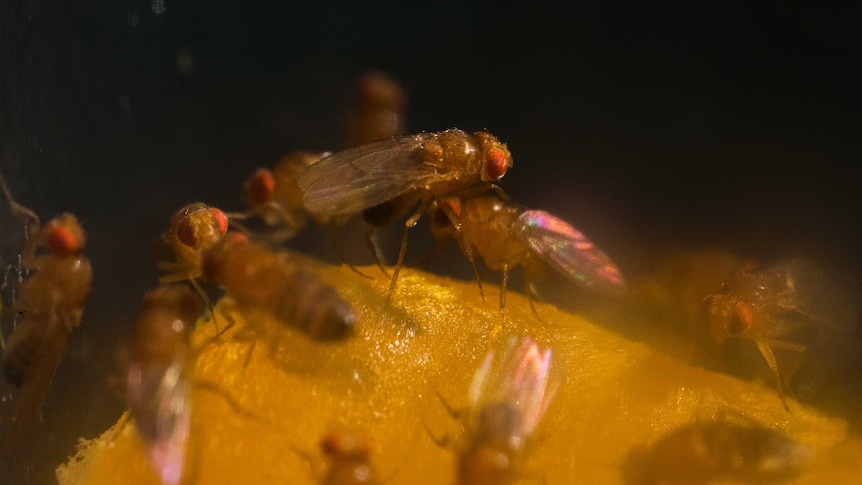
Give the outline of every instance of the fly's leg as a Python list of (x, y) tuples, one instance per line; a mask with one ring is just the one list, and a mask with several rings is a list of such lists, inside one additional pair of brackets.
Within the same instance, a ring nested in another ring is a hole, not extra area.
[[(382, 258), (380, 249), (374, 238), (376, 227), (368, 224), (365, 231), (365, 239), (366, 245), (374, 260), (384, 275), (389, 279), (390, 276), (386, 269)], [(405, 237), (406, 239), (406, 232)]]
[(531, 290), (528, 277), (527, 272), (525, 272), (524, 281), (525, 286), (524, 291), (525, 296), (527, 299), (531, 309), (531, 311), (534, 316), (540, 323), (544, 322), (537, 310), (535, 306), (534, 301), (533, 295)]
[(448, 217), (454, 227), (458, 243), (471, 265), (479, 288), (483, 304), (486, 302), (482, 283), (471, 244), (465, 238), (461, 229), (461, 224), (459, 216), (455, 213), (449, 205), (450, 204), (438, 204), (438, 205)]
[(806, 350), (806, 346), (798, 343), (768, 338), (764, 340), (771, 348), (795, 352), (798, 356), (794, 361), (792, 366), (785, 370), (782, 382), (789, 388), (788, 384), (789, 384), (800, 367), (802, 363), (802, 359)]
[(783, 383), (780, 376), (776, 360), (769, 343), (765, 340), (758, 339), (755, 342), (758, 348), (774, 375), (776, 380), (776, 384), (780, 399), (786, 411), (791, 412), (786, 402), (783, 390)]
[[(461, 422), (463, 427), (464, 412), (463, 411), (452, 406), (438, 390), (436, 393), (438, 398), (452, 419)], [(447, 433), (437, 437), (427, 424), (423, 420), (423, 426), (431, 439), (439, 448), (449, 448), (451, 445), (451, 438)]]
[[(330, 234), (331, 240), (331, 248), (340, 264), (345, 264), (351, 271), (360, 276), (367, 279), (372, 279), (374, 278), (362, 272), (346, 259), (341, 249), (339, 234), (339, 225), (336, 223), (331, 223), (331, 230)], [(384, 273), (388, 278), (388, 274)]]
[(217, 335), (221, 335), (222, 331), (219, 327), (216, 314), (214, 307), (210, 299), (206, 293), (203, 289), (197, 282), (193, 277), (188, 279), (189, 282), (198, 294), (206, 306), (214, 324), (217, 332)]
[(407, 237), (409, 229), (415, 226), (423, 214), (427, 211), (432, 199), (426, 198), (421, 201), (416, 210), (406, 221), (399, 255), (393, 274), (387, 296), (387, 300), (391, 300), (396, 285), (398, 274), (399, 274), (405, 258), (407, 247)]
[(504, 265), (502, 271), (503, 272), (501, 284), (500, 295), (500, 311), (503, 321), (505, 321), (505, 315), (506, 293), (508, 283), (509, 273), (509, 269), (508, 265)]

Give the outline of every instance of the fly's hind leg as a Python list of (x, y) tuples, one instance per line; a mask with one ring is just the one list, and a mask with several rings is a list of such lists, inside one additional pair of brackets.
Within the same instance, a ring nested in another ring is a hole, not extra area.
[(393, 274), (387, 296), (387, 300), (391, 300), (396, 284), (398, 276), (403, 265), (407, 247), (407, 238), (409, 229), (415, 226), (423, 214), (427, 211), (432, 199), (428, 198), (422, 200), (414, 212), (406, 221), (398, 258)]
[(374, 237), (376, 229), (376, 227), (372, 225), (367, 225), (365, 231), (365, 243), (375, 262), (385, 276), (389, 278), (390, 276), (386, 269), (382, 258), (380, 249)]
[[(806, 349), (804, 345), (773, 339), (760, 339), (755, 342), (758, 348), (775, 376), (778, 393), (785, 410), (790, 411), (786, 401), (783, 389), (784, 387), (784, 382), (781, 378), (778, 368), (776, 359), (772, 350), (774, 348), (793, 351), (801, 353)], [(792, 371), (794, 374), (796, 369)]]

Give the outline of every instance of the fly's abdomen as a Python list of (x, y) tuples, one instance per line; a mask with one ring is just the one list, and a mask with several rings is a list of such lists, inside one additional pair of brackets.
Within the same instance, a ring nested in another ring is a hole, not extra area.
[(301, 271), (296, 271), (287, 275), (290, 281), (285, 287), (276, 306), (277, 316), (286, 323), (299, 329), (311, 338), (321, 341), (336, 341), (347, 337), (352, 331), (356, 318), (352, 306), (337, 293), (333, 288), (322, 281), (312, 273)]
[(33, 324), (28, 322), (22, 322), (11, 335), (8, 341), (3, 354), (3, 367), (4, 373), (9, 382), (16, 387), (21, 387), (25, 375), (33, 363), (39, 342), (39, 338), (33, 331)]

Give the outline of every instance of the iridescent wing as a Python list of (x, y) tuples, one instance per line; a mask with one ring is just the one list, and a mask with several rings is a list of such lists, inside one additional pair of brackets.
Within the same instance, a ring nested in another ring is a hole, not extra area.
[(312, 213), (323, 215), (331, 215), (355, 213), (388, 201), (413, 189), (421, 187), (439, 177), (434, 165), (423, 162), (418, 149), (427, 141), (435, 137), (437, 133), (424, 133), (415, 135), (391, 138), (335, 153), (310, 166), (299, 179), (299, 187), (302, 192), (305, 208)]
[(488, 353), (474, 376), (469, 395), (473, 426), (486, 427), (478, 431), (487, 436), (495, 436), (509, 443), (513, 449), (521, 449), (525, 440), (535, 428), (544, 414), (555, 392), (552, 385), (549, 389), (551, 354), (550, 349), (541, 350), (537, 344), (529, 337), (524, 337), (519, 340), (512, 338), (506, 351), (498, 359), (493, 350)]
[(178, 485), (182, 479), (186, 454), (186, 445), (190, 434), (191, 416), (191, 408), (189, 396), (189, 384), (183, 374), (183, 363), (178, 361), (169, 366), (142, 366), (136, 363), (130, 366), (127, 378), (129, 405), (136, 422), (137, 429), (147, 449), (147, 454), (153, 467), (164, 485)]
[(625, 294), (627, 287), (623, 276), (611, 259), (580, 232), (564, 221), (544, 211), (525, 211), (514, 224), (513, 233), (524, 242), (547, 264), (579, 285), (592, 291), (612, 296), (620, 296)]

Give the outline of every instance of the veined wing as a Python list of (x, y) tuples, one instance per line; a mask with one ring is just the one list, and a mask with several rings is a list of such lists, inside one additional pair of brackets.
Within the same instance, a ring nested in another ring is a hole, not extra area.
[(620, 271), (610, 258), (580, 232), (564, 221), (544, 211), (525, 211), (517, 220), (513, 229), (519, 238), (526, 242), (543, 261), (584, 288), (611, 296), (622, 296), (626, 291), (626, 283)]
[(507, 349), (498, 357), (493, 350), (489, 351), (474, 377), (469, 394), (473, 426), (479, 427), (478, 432), (487, 436), (494, 436), (502, 441), (506, 441), (514, 449), (522, 448), (526, 439), (535, 429), (545, 412), (556, 390), (556, 385), (550, 385), (551, 349), (542, 350), (530, 337), (526, 336), (519, 339), (510, 336)]
[(435, 137), (437, 133), (423, 133), (378, 141), (336, 153), (319, 161), (308, 168), (299, 179), (299, 187), (303, 195), (303, 203), (308, 211), (325, 216), (358, 212), (390, 200), (412, 189), (425, 185), (428, 180), (436, 177), (436, 167), (422, 161), (418, 149), (427, 141)]
[(189, 395), (189, 384), (183, 374), (183, 362), (177, 361), (168, 366), (143, 366), (136, 364), (130, 366), (127, 380), (129, 405), (134, 416), (139, 433), (146, 446), (150, 462), (165, 485), (178, 485), (183, 477), (187, 442), (190, 434), (191, 418), (191, 405)]

